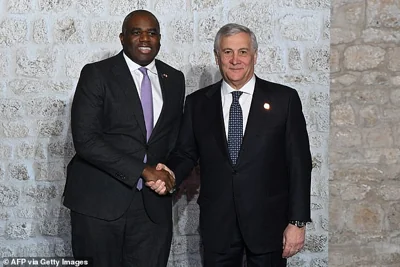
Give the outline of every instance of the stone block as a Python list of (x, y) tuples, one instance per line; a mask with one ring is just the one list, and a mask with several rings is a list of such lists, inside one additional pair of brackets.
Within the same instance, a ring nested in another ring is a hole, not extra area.
[(303, 63), (301, 51), (299, 47), (294, 47), (296, 48), (290, 48), (289, 50), (288, 59), (288, 63), (291, 69), (296, 70), (301, 70)]
[[(163, 15), (169, 15), (173, 14), (174, 15), (182, 13), (180, 12), (184, 12), (188, 11), (188, 5), (186, 1), (184, 0), (156, 0), (154, 9), (155, 7), (156, 14)], [(160, 21), (161, 25), (161, 31), (169, 26), (164, 24), (163, 25), (163, 21)]]
[(85, 34), (83, 23), (81, 20), (75, 18), (69, 17), (61, 19), (60, 19), (55, 23), (53, 36), (55, 43), (66, 44), (82, 44), (84, 41), (84, 32)]
[(340, 65), (341, 63), (341, 58), (339, 50), (336, 49), (332, 47), (331, 49), (330, 60), (330, 72), (333, 73), (339, 72), (341, 69)]
[(357, 33), (350, 29), (336, 28), (332, 28), (330, 34), (331, 32), (331, 44), (335, 45), (340, 44), (350, 43), (356, 40), (358, 36), (357, 37)]
[(392, 180), (394, 181), (384, 181), (377, 190), (376, 194), (380, 196), (386, 201), (399, 201), (400, 199), (400, 194), (397, 192), (400, 192), (400, 188), (399, 184), (397, 180)]
[(32, 50), (21, 49), (17, 51), (17, 57), (16, 64), (17, 62), (16, 74), (22, 76), (36, 78), (51, 77), (56, 74), (56, 59), (58, 54), (56, 50), (51, 48), (45, 49), (37, 49), (33, 55), (31, 54)]
[(286, 65), (284, 61), (282, 48), (278, 47), (267, 47), (263, 48), (259, 48), (257, 63), (258, 67), (265, 73), (276, 73), (285, 72), (286, 70)]
[(70, 257), (72, 256), (72, 252), (71, 241), (67, 239), (67, 240), (59, 238), (57, 238), (55, 244), (55, 255), (58, 257)]
[(10, 246), (4, 245), (0, 245), (0, 257), (4, 258), (7, 257), (11, 257), (15, 254), (12, 247)]
[(328, 262), (327, 258), (315, 258), (311, 260), (311, 264), (310, 267), (328, 267)]
[(174, 19), (170, 22), (170, 29), (173, 29), (170, 37), (174, 43), (178, 44), (179, 45), (186, 44), (190, 45), (193, 43), (194, 39), (194, 22), (192, 17), (182, 17), (184, 18)]
[(300, 267), (307, 266), (308, 262), (304, 259), (300, 257), (300, 254), (298, 254), (288, 259), (287, 266), (288, 267)]
[(39, 231), (41, 235), (46, 236), (65, 236), (69, 234), (71, 230), (70, 221), (70, 219), (64, 218), (47, 218), (41, 222), (39, 226)]
[(374, 71), (370, 72), (364, 72), (362, 76), (360, 82), (366, 85), (374, 85), (372, 86), (381, 85), (388, 85), (390, 82), (390, 78), (388, 74), (384, 72), (381, 72)]
[(178, 228), (177, 226), (179, 235), (183, 236), (186, 235), (195, 235), (199, 234), (199, 208), (197, 204), (193, 205), (180, 205), (178, 208), (178, 222), (177, 220)]
[[(223, 24), (221, 16), (214, 15), (202, 19), (199, 21), (198, 30), (198, 40), (202, 42), (214, 42), (214, 39), (219, 29)], [(208, 64), (210, 63), (209, 61)]]
[(375, 105), (369, 105), (362, 107), (359, 111), (359, 116), (360, 120), (359, 121), (359, 125), (366, 127), (372, 127), (376, 126), (379, 122), (380, 118), (379, 114), (380, 114), (379, 108)]
[(10, 60), (10, 56), (8, 51), (6, 50), (0, 50), (0, 77), (6, 77), (9, 75), (10, 71), (10, 66), (9, 68)]
[(22, 104), (23, 103), (19, 100), (15, 99), (1, 98), (0, 101), (0, 119), (16, 119), (20, 118), (23, 114), (24, 112)]
[(24, 164), (20, 163), (10, 163), (8, 167), (8, 174), (11, 179), (20, 180), (28, 180), (30, 179), (30, 175), (28, 171), (28, 167)]
[(368, 129), (364, 129), (363, 132), (366, 142), (367, 143), (369, 147), (378, 147), (382, 148), (389, 147), (393, 147), (394, 140), (392, 132), (391, 127), (387, 125), (380, 125), (380, 127)]
[(0, 143), (0, 159), (11, 159), (12, 157), (12, 146), (8, 144), (4, 143)]
[[(273, 34), (273, 25), (275, 24), (273, 19), (275, 11), (275, 7), (273, 2), (267, 1), (244, 1), (238, 5), (229, 7), (230, 9), (228, 12), (228, 21), (233, 21), (239, 24), (245, 25), (249, 28), (256, 34), (257, 40), (259, 44), (269, 44), (272, 38)], [(260, 25), (264, 25), (261, 28)]]
[(322, 48), (317, 48), (309, 49), (307, 53), (307, 58), (306, 58), (308, 65), (309, 69), (313, 71), (320, 71), (329, 72), (330, 67), (329, 64), (329, 48), (325, 48), (321, 47)]
[(72, 7), (73, 1), (71, 0), (65, 0), (61, 1), (57, 0), (39, 0), (39, 9), (42, 11), (49, 12), (47, 11), (54, 12), (62, 12), (67, 10)]
[(383, 48), (366, 45), (358, 45), (356, 46), (351, 46), (347, 48), (344, 53), (344, 65), (346, 69), (351, 70), (362, 71), (375, 68), (380, 65), (384, 61), (386, 52)]
[(26, 20), (17, 19), (13, 18), (5, 18), (1, 20), (0, 21), (0, 46), (3, 45), (11, 47), (17, 44), (19, 45), (21, 44), (25, 44), (27, 39), (27, 33), (28, 31), (27, 24)]
[(364, 105), (369, 104), (384, 104), (388, 102), (389, 100), (389, 92), (386, 90), (376, 90), (375, 88), (371, 89), (366, 89), (365, 86), (359, 86), (360, 89), (352, 87), (355, 89), (353, 93), (353, 99), (360, 104)]
[[(48, 217), (49, 212), (46, 206), (41, 206), (36, 204), (35, 206), (31, 206), (25, 205), (22, 207), (17, 207), (17, 208), (12, 211), (14, 211), (14, 215), (16, 218), (27, 219), (42, 219)], [(47, 202), (46, 204), (43, 205), (47, 205)]]
[(32, 116), (55, 117), (61, 116), (66, 114), (66, 105), (67, 105), (65, 100), (49, 97), (41, 97), (39, 98), (35, 98), (28, 101), (27, 104), (28, 114)]
[(78, 50), (74, 49), (76, 50), (71, 50), (66, 52), (66, 61), (65, 65), (66, 71), (66, 75), (71, 78), (79, 78), (80, 72), (84, 65), (90, 63), (104, 59), (112, 56), (118, 53), (117, 51), (101, 50), (97, 49), (91, 50), (86, 49), (82, 50)]
[(44, 162), (46, 163), (39, 162), (35, 162), (34, 164), (35, 180), (38, 181), (60, 181), (65, 180), (65, 169), (64, 162), (62, 161), (56, 161), (54, 162)]
[(54, 257), (54, 245), (50, 240), (46, 240), (41, 238), (36, 238), (38, 239), (30, 239), (29, 241), (21, 243), (17, 249), (16, 255), (20, 257)]
[(295, 3), (297, 7), (307, 9), (313, 9), (311, 10), (318, 9), (329, 9), (330, 5), (330, 0), (295, 0)]
[(29, 13), (32, 9), (32, 0), (9, 0), (7, 4), (7, 9), (9, 13), (14, 14), (24, 14)]
[(23, 141), (23, 142), (16, 144), (15, 151), (16, 157), (20, 159), (34, 159), (36, 154), (37, 149), (39, 145), (31, 143), (28, 143)]
[(62, 141), (52, 141), (48, 146), (48, 152), (51, 157), (58, 157), (65, 158), (65, 156), (70, 157), (72, 157), (75, 153), (73, 145), (73, 142), (70, 140), (66, 140)]
[(121, 22), (119, 21), (106, 21), (102, 20), (104, 21), (95, 21), (91, 23), (90, 30), (90, 40), (96, 43), (111, 43), (109, 42), (119, 43), (120, 41), (118, 36), (121, 31)]
[(25, 222), (19, 221), (17, 222), (9, 222), (7, 225), (6, 232), (5, 230), (6, 238), (9, 239), (27, 239), (33, 236), (34, 234), (32, 223), (28, 222)]
[[(99, 0), (81, 0), (77, 2), (77, 10), (82, 13), (86, 15), (88, 15), (92, 17), (95, 16), (97, 16), (103, 13), (105, 9), (104, 2), (105, 1)], [(127, 15), (129, 11), (128, 11), (126, 15)]]
[(378, 28), (379, 27), (398, 28), (400, 25), (400, 7), (397, 1), (369, 0), (366, 10), (367, 22), (367, 26)]
[(38, 130), (39, 136), (44, 137), (60, 136), (63, 133), (64, 129), (65, 126), (63, 121), (59, 120), (51, 121), (45, 120), (47, 121), (41, 120), (39, 121), (38, 122)]
[(331, 140), (332, 144), (335, 144), (336, 147), (357, 147), (362, 146), (363, 142), (362, 135), (360, 129), (353, 127), (347, 127), (343, 129), (332, 129)]
[(0, 185), (0, 205), (8, 207), (12, 207), (17, 205), (19, 203), (20, 195), (20, 190), (15, 187), (11, 185), (7, 185), (3, 183), (3, 184)]
[(293, 14), (288, 14), (281, 18), (278, 22), (282, 36), (290, 40), (295, 41), (300, 41), (315, 40), (319, 37), (321, 30), (321, 23), (319, 18), (315, 16), (306, 15), (300, 14), (299, 15)]
[(365, 43), (372, 43), (381, 44), (382, 42), (387, 43), (400, 43), (400, 31), (381, 29), (372, 28), (368, 28), (364, 30), (363, 29), (361, 37)]
[[(388, 56), (389, 60), (388, 69), (392, 71), (400, 71), (400, 47), (393, 47), (395, 48), (390, 48), (388, 52)], [(400, 23), (400, 18), (399, 21)]]
[(146, 9), (147, 5), (147, 1), (145, 0), (111, 0), (109, 1), (110, 11), (110, 15), (115, 16), (126, 16), (131, 11), (139, 9)]
[(41, 18), (36, 20), (33, 22), (33, 39), (35, 43), (40, 44), (48, 44), (49, 42), (49, 32), (47, 22), (45, 19)]
[(221, 5), (223, 1), (221, 0), (193, 0), (193, 10), (200, 11), (206, 9), (214, 9), (214, 11), (216, 7), (221, 6)]
[(31, 199), (36, 203), (46, 203), (55, 198), (59, 195), (59, 193), (54, 185), (50, 184), (51, 185), (43, 184), (36, 184), (38, 185), (34, 185), (26, 186), (26, 187), (23, 192), (25, 196), (29, 197), (28, 200)]
[(306, 236), (306, 239), (304, 249), (306, 251), (315, 253), (327, 251), (328, 245), (328, 239), (327, 235), (310, 234)]
[(332, 106), (331, 109), (332, 109), (331, 114), (331, 120), (334, 125), (342, 126), (347, 125), (347, 126), (351, 125), (355, 125), (355, 112), (353, 108), (350, 104), (346, 103), (340, 103), (342, 104), (337, 104)]
[(381, 232), (384, 226), (384, 216), (385, 212), (382, 208), (378, 203), (373, 203), (369, 202), (356, 202), (349, 204), (346, 214), (347, 214), (346, 219), (347, 217), (346, 224), (347, 228), (352, 231), (359, 234), (364, 233), (376, 233)]

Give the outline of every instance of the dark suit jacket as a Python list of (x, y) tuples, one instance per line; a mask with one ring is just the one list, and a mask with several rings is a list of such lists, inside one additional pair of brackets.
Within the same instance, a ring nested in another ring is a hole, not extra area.
[[(185, 110), (176, 150), (168, 161), (168, 165), (175, 173), (178, 185), (186, 177), (188, 172), (199, 159), (201, 180), (198, 202), (200, 209), (200, 228), (204, 246), (216, 252), (222, 252), (228, 248), (231, 234), (237, 218), (245, 242), (253, 253), (262, 253), (282, 249), (283, 232), (290, 220), (310, 221), (310, 202), (311, 160), (308, 136), (299, 96), (295, 90), (282, 85), (272, 83), (256, 77), (256, 83), (245, 133), (236, 166), (232, 166), (228, 151), (221, 104), (221, 81), (196, 92), (186, 98)], [(270, 104), (270, 109), (263, 108), (265, 103)]]
[[(148, 142), (146, 142), (146, 131), (141, 103), (131, 74), (121, 52), (117, 55), (99, 62), (86, 65), (82, 70), (72, 104), (71, 119), (71, 127), (76, 154), (69, 164), (67, 171), (67, 178), (64, 194), (64, 205), (74, 211), (90, 216), (107, 220), (113, 220), (122, 216), (127, 209), (136, 190), (136, 185), (145, 165), (142, 160), (147, 152), (147, 163), (151, 165), (161, 162), (165, 162), (175, 145), (182, 116), (185, 91), (184, 77), (183, 73), (156, 59), (156, 64), (163, 97), (163, 107), (159, 118)], [(143, 190), (144, 204), (148, 214), (153, 221), (157, 223), (171, 222), (171, 196), (159, 196), (144, 185)]]

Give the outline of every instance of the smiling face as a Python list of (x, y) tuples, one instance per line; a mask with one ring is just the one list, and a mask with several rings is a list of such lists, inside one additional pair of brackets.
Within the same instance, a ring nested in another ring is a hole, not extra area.
[(252, 46), (250, 34), (241, 32), (236, 34), (228, 36), (224, 36), (220, 39), (219, 48), (215, 53), (215, 58), (220, 70), (221, 74), (226, 82), (234, 89), (240, 89), (251, 79), (254, 73), (254, 65), (256, 64), (257, 54)]
[(123, 30), (119, 37), (125, 54), (133, 61), (141, 66), (145, 66), (152, 62), (158, 53), (160, 48), (160, 40), (161, 38), (159, 24), (157, 20), (150, 12), (144, 11), (141, 11), (132, 13), (132, 16), (124, 21)]

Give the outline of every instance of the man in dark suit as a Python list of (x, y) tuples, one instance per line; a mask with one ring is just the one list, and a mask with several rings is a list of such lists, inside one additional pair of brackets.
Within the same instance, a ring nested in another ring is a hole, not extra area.
[[(123, 49), (119, 54), (99, 62), (86, 65), (82, 70), (73, 100), (71, 116), (71, 127), (76, 154), (68, 166), (64, 205), (71, 209), (72, 241), (72, 249), (75, 257), (92, 257), (96, 267), (159, 267), (167, 264), (172, 236), (171, 196), (167, 193), (174, 185), (174, 178), (166, 170), (156, 170), (154, 165), (159, 162), (165, 162), (175, 145), (182, 116), (185, 91), (185, 83), (183, 73), (155, 58), (160, 48), (160, 29), (158, 19), (151, 13), (144, 10), (136, 10), (127, 15), (123, 23), (120, 39)], [(150, 181), (157, 181), (154, 193), (145, 183)]]
[(288, 87), (263, 80), (254, 75), (254, 67), (257, 57), (257, 41), (253, 32), (246, 27), (236, 24), (227, 24), (220, 29), (215, 38), (214, 49), (216, 61), (219, 66), (223, 80), (193, 93), (186, 98), (184, 114), (176, 150), (168, 161), (167, 166), (175, 173), (177, 187), (199, 160), (200, 168), (200, 194), (198, 200), (200, 208), (200, 231), (204, 247), (204, 267), (238, 267), (242, 265), (244, 251), (246, 254), (248, 267), (269, 267), (286, 266), (286, 258), (296, 254), (304, 245), (306, 223), (310, 221), (310, 189), (312, 165), (307, 131), (300, 100), (296, 91)]

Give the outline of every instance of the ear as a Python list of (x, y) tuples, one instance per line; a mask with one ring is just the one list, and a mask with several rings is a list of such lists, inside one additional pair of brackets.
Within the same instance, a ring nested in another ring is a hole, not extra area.
[(214, 50), (214, 56), (216, 64), (217, 65), (219, 65), (219, 58), (218, 54), (216, 50)]
[(254, 55), (254, 66), (257, 62), (257, 54), (258, 56), (257, 51)]
[(119, 34), (119, 38), (122, 45), (124, 44), (124, 36), (122, 32)]

